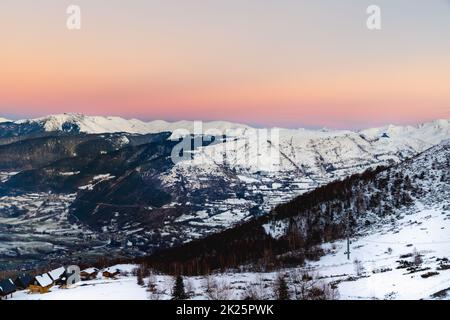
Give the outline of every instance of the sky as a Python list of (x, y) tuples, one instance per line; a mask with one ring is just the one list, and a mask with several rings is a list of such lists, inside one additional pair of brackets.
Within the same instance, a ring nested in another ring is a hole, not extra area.
[[(112, 115), (145, 120), (226, 120), (263, 126), (351, 128), (360, 128), (390, 123), (409, 124), (450, 117), (450, 1), (445, 0), (206, 0), (1, 0), (0, 8), (0, 117), (21, 118), (68, 112), (84, 113), (90, 115)], [(373, 3), (381, 8), (382, 30), (368, 30), (366, 8)], [(81, 7), (81, 30), (68, 30), (66, 9), (71, 3)]]

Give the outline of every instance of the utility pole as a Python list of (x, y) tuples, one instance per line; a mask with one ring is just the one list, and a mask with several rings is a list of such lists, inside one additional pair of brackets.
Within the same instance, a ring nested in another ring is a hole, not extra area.
[(347, 259), (350, 260), (350, 210), (347, 214), (346, 228), (347, 240)]
[(350, 239), (348, 235), (347, 238), (347, 259), (350, 260)]

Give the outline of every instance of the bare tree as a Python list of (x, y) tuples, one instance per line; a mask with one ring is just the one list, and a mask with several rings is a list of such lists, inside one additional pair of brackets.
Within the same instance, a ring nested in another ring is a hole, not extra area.
[(308, 273), (305, 271), (294, 270), (296, 271), (291, 272), (289, 276), (290, 276), (290, 279), (293, 286), (295, 298), (298, 300), (306, 300), (307, 294), (308, 296), (308, 291), (310, 290), (313, 285), (313, 277)]
[(357, 276), (361, 276), (365, 273), (365, 269), (363, 263), (359, 259), (355, 259), (354, 262), (354, 264), (355, 272)]
[(143, 277), (143, 274), (141, 269), (138, 269), (137, 272), (136, 276), (137, 278), (137, 284), (140, 286), (144, 286), (145, 284)]
[(156, 293), (157, 291), (157, 278), (153, 272), (151, 272), (148, 278), (147, 286), (148, 288), (147, 290), (151, 293)]
[(219, 281), (211, 276), (206, 277), (206, 294), (209, 300), (230, 300), (232, 295), (232, 291), (230, 286), (227, 282), (223, 280)]
[(152, 292), (150, 292), (149, 295), (149, 300), (161, 300), (162, 296), (162, 294), (160, 292), (156, 291)]
[(255, 282), (249, 284), (248, 286), (244, 292), (243, 297), (244, 300), (263, 300), (267, 298), (266, 292), (266, 288), (270, 286), (266, 286), (264, 282), (265, 282), (261, 275), (258, 275)]
[(289, 277), (291, 281), (294, 291), (295, 298), (298, 300), (334, 300), (338, 298), (339, 294), (336, 288), (327, 283), (323, 281), (317, 280), (317, 276), (313, 276), (308, 273), (304, 271), (297, 271), (292, 272)]
[(328, 284), (324, 282), (318, 282), (314, 284), (314, 285), (309, 291), (308, 293), (307, 300), (335, 300), (339, 298), (339, 296), (337, 290)]
[(413, 262), (416, 266), (420, 266), (423, 262), (422, 256), (420, 254), (416, 248), (415, 247), (412, 254)]
[(191, 279), (189, 278), (188, 277), (185, 281), (185, 288), (187, 297), (189, 297), (189, 298), (195, 295), (195, 288)]

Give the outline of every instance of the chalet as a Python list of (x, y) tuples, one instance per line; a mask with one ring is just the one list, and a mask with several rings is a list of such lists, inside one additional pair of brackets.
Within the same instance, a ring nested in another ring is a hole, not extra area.
[(118, 269), (112, 268), (108, 268), (103, 270), (102, 274), (104, 278), (108, 278), (115, 279), (119, 274), (120, 276), (120, 270)]
[(4, 298), (7, 299), (8, 295), (12, 296), (13, 293), (16, 292), (16, 286), (12, 280), (11, 279), (7, 279), (0, 282), (0, 300)]
[(27, 289), (34, 280), (34, 279), (35, 278), (30, 275), (25, 274), (18, 276), (14, 282), (18, 290), (23, 290)]
[(52, 278), (47, 273), (45, 274), (39, 275), (35, 277), (34, 281), (32, 283), (29, 287), (30, 293), (39, 293), (41, 294), (48, 293), (50, 289), (54, 284), (54, 282)]
[(62, 285), (60, 286), (66, 285), (67, 279), (66, 273), (66, 269), (64, 267), (60, 267), (60, 268), (53, 270), (47, 273), (50, 277), (52, 280), (54, 285)]
[(97, 268), (87, 268), (89, 269), (82, 270), (80, 273), (80, 277), (82, 281), (94, 280), (97, 278), (99, 271)]

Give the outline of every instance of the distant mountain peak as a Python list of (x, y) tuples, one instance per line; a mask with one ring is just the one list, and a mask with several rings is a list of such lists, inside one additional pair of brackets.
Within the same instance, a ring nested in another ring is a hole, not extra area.
[[(61, 114), (55, 114), (38, 118), (15, 121), (16, 124), (28, 124), (41, 126), (42, 130), (47, 132), (58, 131), (72, 132), (76, 129), (79, 132), (92, 134), (109, 133), (115, 133), (122, 132), (134, 134), (145, 134), (165, 132), (172, 132), (178, 129), (184, 129), (193, 132), (194, 126), (194, 121), (185, 121), (169, 122), (162, 120), (157, 120), (146, 122), (136, 119), (129, 119), (113, 116), (89, 116), (78, 113), (65, 113)], [(229, 129), (246, 128), (250, 128), (246, 125), (224, 121), (212, 121), (210, 122), (202, 122), (203, 130), (214, 129), (225, 131)]]
[[(72, 131), (76, 129), (83, 133), (89, 133), (93, 134), (123, 132), (135, 134), (144, 134), (164, 132), (172, 132), (178, 129), (185, 129), (192, 132), (194, 127), (194, 121), (181, 120), (183, 121), (170, 122), (162, 120), (155, 120), (147, 122), (136, 119), (127, 119), (115, 116), (90, 116), (79, 113), (65, 113), (61, 114), (54, 114), (33, 119), (29, 119), (14, 121), (17, 124), (30, 124), (40, 126), (43, 130), (48, 132), (55, 131)], [(392, 125), (366, 129), (360, 131), (346, 130), (332, 130), (328, 128), (324, 128), (317, 130), (303, 129), (305, 128), (287, 129), (279, 128), (283, 134), (299, 136), (314, 136), (318, 134), (324, 135), (335, 136), (353, 133), (358, 133), (371, 140), (380, 138), (387, 135), (392, 138), (397, 137), (421, 136), (422, 135), (448, 134), (450, 130), (450, 120), (446, 119), (440, 119), (420, 124), (415, 126), (409, 125), (402, 126)], [(224, 131), (231, 129), (248, 129), (253, 127), (243, 124), (224, 121), (210, 121), (208, 122), (202, 122), (204, 130), (213, 129), (218, 129)], [(5, 122), (13, 122), (8, 119), (0, 118), (0, 123)]]

